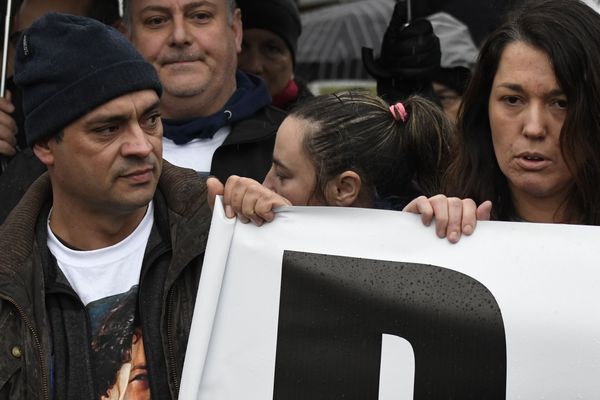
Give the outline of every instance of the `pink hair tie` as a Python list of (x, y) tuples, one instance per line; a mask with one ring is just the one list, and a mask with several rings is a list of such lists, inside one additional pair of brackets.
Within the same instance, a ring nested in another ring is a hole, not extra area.
[(406, 121), (408, 117), (408, 114), (404, 106), (401, 102), (399, 102), (389, 107), (393, 118), (397, 121), (407, 122)]

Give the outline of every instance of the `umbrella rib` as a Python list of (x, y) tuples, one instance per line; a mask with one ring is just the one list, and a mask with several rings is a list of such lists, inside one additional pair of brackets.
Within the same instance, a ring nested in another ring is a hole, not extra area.
[(319, 78), (343, 77), (350, 78), (363, 78), (368, 77), (362, 65), (361, 52), (363, 46), (379, 49), (386, 28), (393, 12), (394, 0), (365, 0), (361, 2), (332, 6), (325, 10), (307, 13), (302, 16), (303, 32), (299, 39), (297, 56), (298, 64), (303, 65), (314, 65), (313, 73), (317, 72)]

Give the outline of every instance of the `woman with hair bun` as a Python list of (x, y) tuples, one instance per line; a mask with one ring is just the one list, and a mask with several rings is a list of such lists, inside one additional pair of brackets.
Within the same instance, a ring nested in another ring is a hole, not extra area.
[(278, 131), (273, 156), (273, 165), (262, 185), (252, 180), (235, 176), (229, 178), (224, 188), (215, 180), (208, 181), (211, 197), (222, 191), (228, 217), (233, 217), (236, 213), (244, 223), (251, 220), (259, 225), (273, 218), (272, 208), (281, 205), (318, 205), (394, 209), (400, 209), (413, 198), (422, 194), (428, 196), (439, 193), (441, 177), (449, 162), (450, 141), (453, 136), (452, 125), (439, 107), (426, 99), (416, 96), (391, 106), (379, 98), (365, 92), (349, 91), (309, 98), (297, 107), (283, 122)]

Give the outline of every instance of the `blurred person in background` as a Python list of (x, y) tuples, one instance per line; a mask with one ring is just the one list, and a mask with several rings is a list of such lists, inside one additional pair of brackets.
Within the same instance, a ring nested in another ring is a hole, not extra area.
[(424, 18), (418, 18), (408, 22), (406, 2), (397, 2), (391, 20), (383, 38), (379, 60), (373, 60), (371, 56), (363, 54), (364, 65), (376, 80), (378, 94), (390, 102), (414, 94), (420, 94), (440, 104), (450, 119), (455, 122), (462, 95), (468, 83), (477, 55), (477, 49), (471, 37), (468, 27), (448, 13), (439, 12)]
[(242, 46), (238, 59), (238, 66), (241, 70), (258, 76), (265, 80), (273, 101), (273, 105), (288, 111), (301, 100), (312, 95), (307, 86), (296, 78), (294, 74), (297, 43), (302, 29), (300, 17), (297, 6), (293, 0), (236, 0), (242, 12), (243, 33)]
[[(17, 137), (16, 139), (17, 128), (17, 124), (12, 114), (15, 110), (13, 103), (13, 97), (14, 85), (12, 81), (14, 53), (14, 49), (9, 40), (13, 38), (10, 34), (14, 24), (11, 23), (9, 30), (9, 37), (7, 40), (9, 44), (7, 49), (7, 60), (4, 59), (4, 47), (0, 53), (0, 62), (3, 66), (6, 61), (6, 76), (1, 78), (5, 78), (5, 92), (0, 93), (0, 173), (1, 175), (10, 157), (14, 156), (16, 153)], [(7, 9), (8, 5), (7, 1), (0, 9), (0, 37), (2, 45), (4, 45), (6, 16), (9, 15), (9, 21), (13, 22), (16, 11), (20, 8), (20, 0), (16, 0), (12, 2), (11, 10)]]
[(407, 7), (405, 2), (396, 2), (392, 17), (384, 35), (381, 46), (380, 57), (374, 61), (372, 53), (363, 53), (363, 63), (368, 72), (377, 82), (377, 94), (388, 102), (393, 103), (414, 94), (418, 94), (431, 100), (437, 101), (432, 84), (432, 77), (440, 67), (441, 54), (439, 38), (435, 35), (431, 22), (424, 18), (419, 18), (408, 22)]
[(468, 27), (450, 14), (439, 12), (426, 18), (432, 23), (434, 34), (440, 39), (441, 54), (440, 67), (431, 75), (433, 90), (443, 109), (452, 122), (456, 123), (458, 110), (462, 101), (462, 97), (471, 77), (471, 71), (477, 59), (478, 51), (471, 37)]

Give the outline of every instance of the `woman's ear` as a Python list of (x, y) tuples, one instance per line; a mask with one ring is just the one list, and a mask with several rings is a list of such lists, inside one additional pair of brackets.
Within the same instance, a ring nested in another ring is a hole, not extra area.
[(338, 206), (349, 207), (355, 204), (361, 191), (362, 185), (361, 178), (356, 172), (348, 170), (340, 174), (328, 182), (325, 195), (327, 204), (331, 206)]
[(48, 167), (54, 164), (54, 155), (52, 150), (49, 144), (49, 140), (55, 140), (51, 138), (47, 138), (42, 140), (35, 143), (33, 147), (33, 151), (36, 156), (42, 163)]

